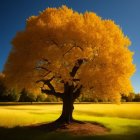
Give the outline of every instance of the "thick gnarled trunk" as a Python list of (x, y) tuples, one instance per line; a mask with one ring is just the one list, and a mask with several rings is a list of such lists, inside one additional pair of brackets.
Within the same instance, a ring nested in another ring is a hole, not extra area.
[(73, 93), (67, 92), (65, 93), (64, 94), (63, 101), (62, 114), (61, 115), (57, 121), (59, 121), (63, 123), (71, 123), (73, 120), (72, 113), (73, 115), (74, 105), (73, 106), (74, 102)]
[(75, 99), (79, 97), (80, 93), (81, 93), (82, 85), (78, 86), (68, 82), (64, 83), (64, 91), (63, 93), (57, 92), (55, 90), (51, 83), (51, 80), (54, 78), (51, 78), (51, 79), (43, 81), (43, 82), (47, 83), (48, 87), (52, 90), (45, 89), (41, 89), (42, 92), (48, 94), (48, 93), (57, 97), (61, 98), (63, 102), (62, 114), (61, 115), (55, 122), (62, 123), (70, 123), (74, 121), (72, 116), (74, 108), (73, 104), (74, 104)]
[(55, 121), (62, 123), (70, 123), (76, 120), (73, 119), (72, 113), (73, 115), (74, 105), (73, 106), (75, 99), (79, 97), (82, 86), (81, 86), (78, 88), (73, 85), (74, 84), (70, 85), (68, 82), (64, 84), (64, 91), (62, 99), (63, 101), (63, 105), (62, 112), (61, 116)]

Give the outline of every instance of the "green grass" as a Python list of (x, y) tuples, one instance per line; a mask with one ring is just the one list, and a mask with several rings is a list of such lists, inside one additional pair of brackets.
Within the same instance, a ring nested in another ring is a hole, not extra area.
[[(0, 137), (6, 139), (15, 139), (13, 140), (22, 139), (27, 139), (25, 140), (32, 139), (38, 140), (53, 139), (61, 139), (65, 138), (70, 139), (82, 139), (84, 140), (88, 138), (86, 137), (74, 137), (70, 136), (67, 134), (62, 134), (46, 133), (39, 130), (30, 129), (27, 127), (21, 127), (39, 123), (43, 123), (50, 122), (58, 118), (61, 112), (62, 105), (22, 105), (12, 106), (8, 105), (6, 106), (0, 106)], [(133, 139), (131, 140), (137, 139), (140, 135), (140, 104), (122, 104), (118, 105), (114, 104), (76, 104), (75, 106), (74, 117), (75, 118), (79, 120), (86, 121), (94, 122), (98, 122), (104, 125), (110, 129), (111, 130), (109, 134), (108, 135), (100, 136), (94, 136), (88, 137), (89, 140), (95, 138), (100, 140), (101, 139), (112, 139), (116, 140), (120, 139), (124, 140), (124, 139), (128, 140)]]

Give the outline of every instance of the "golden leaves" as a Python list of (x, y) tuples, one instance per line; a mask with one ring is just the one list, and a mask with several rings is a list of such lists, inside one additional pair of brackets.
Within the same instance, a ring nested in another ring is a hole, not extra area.
[[(130, 78), (135, 71), (135, 67), (133, 63), (133, 53), (127, 48), (131, 43), (128, 37), (124, 35), (120, 27), (111, 20), (104, 20), (92, 12), (87, 12), (80, 14), (70, 9), (65, 6), (58, 8), (48, 8), (42, 12), (37, 16), (31, 16), (27, 21), (25, 31), (19, 32), (13, 40), (13, 49), (7, 61), (5, 68), (5, 73), (7, 76), (7, 80), (12, 86), (17, 85), (21, 87), (25, 86), (35, 88), (33, 83), (38, 77), (34, 68), (37, 62), (44, 58), (50, 61), (50, 65), (46, 67), (53, 73), (51, 74), (62, 78), (62, 80), (72, 82), (72, 78), (70, 77), (70, 73), (75, 64), (77, 60), (81, 59), (86, 60), (81, 66), (74, 77), (80, 79), (79, 85), (80, 83), (86, 88), (94, 87), (93, 92), (102, 95), (108, 95), (109, 97), (116, 96), (122, 92), (129, 92), (132, 88)], [(56, 86), (57, 82), (54, 82)]]

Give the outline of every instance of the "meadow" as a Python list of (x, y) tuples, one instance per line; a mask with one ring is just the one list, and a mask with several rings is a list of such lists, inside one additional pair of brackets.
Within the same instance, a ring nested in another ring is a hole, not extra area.
[(35, 124), (39, 124), (48, 123), (58, 118), (61, 112), (62, 105), (58, 104), (54, 105), (53, 104), (39, 105), (1, 105), (0, 108), (0, 138), (5, 139), (16, 140), (20, 139), (20, 140), (24, 139), (28, 140), (29, 139), (39, 140), (54, 139), (52, 140), (59, 139), (80, 139), (84, 140), (88, 138), (89, 140), (92, 139), (105, 139), (122, 140), (120, 139), (127, 140), (131, 140), (138, 139), (139, 136), (140, 138), (140, 104), (136, 103), (133, 104), (75, 104), (74, 117), (75, 119), (83, 121), (94, 122), (100, 123), (110, 129), (110, 130), (109, 134), (98, 136), (93, 136), (75, 137), (68, 134), (56, 134), (52, 132), (48, 133), (44, 131), (29, 128), (28, 126), (34, 125)]

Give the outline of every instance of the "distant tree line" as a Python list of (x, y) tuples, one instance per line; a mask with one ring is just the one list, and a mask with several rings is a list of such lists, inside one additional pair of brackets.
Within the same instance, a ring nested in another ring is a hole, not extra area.
[(124, 95), (122, 95), (121, 101), (124, 102), (140, 102), (140, 93), (135, 94), (137, 93), (129, 93), (129, 95), (128, 96)]
[(47, 100), (47, 96), (44, 94), (40, 94), (36, 95), (36, 94), (28, 92), (26, 89), (24, 89), (19, 92), (18, 92), (14, 89), (6, 89), (5, 92), (0, 92), (0, 102), (42, 102), (47, 101), (46, 98)]
[[(2, 75), (0, 78), (0, 102), (60, 102), (61, 100), (60, 98), (56, 98), (56, 97), (52, 95), (48, 95), (40, 93), (41, 94), (35, 94), (30, 92), (24, 88), (20, 91), (20, 92), (14, 89), (8, 89), (4, 83), (3, 80)], [(91, 95), (93, 94), (87, 93), (86, 92), (82, 94), (81, 95), (76, 101), (79, 102), (112, 102), (112, 100), (105, 98), (96, 98)], [(140, 102), (140, 93), (129, 93), (129, 95), (128, 96), (124, 95), (122, 95), (121, 100), (121, 102)]]
[[(111, 99), (107, 98), (96, 98), (92, 96), (94, 95), (87, 93), (89, 94), (83, 93), (78, 99), (77, 101), (82, 102), (115, 102)], [(140, 93), (135, 93), (131, 92), (133, 93), (129, 93), (129, 95), (126, 95), (122, 94), (121, 97), (121, 102), (140, 102)]]

